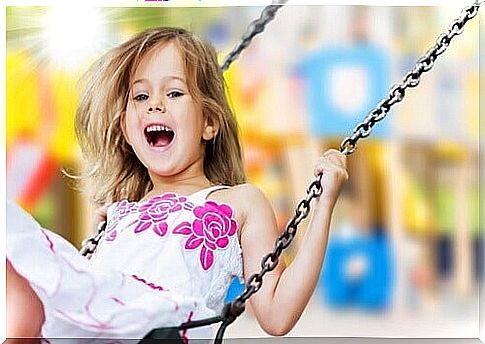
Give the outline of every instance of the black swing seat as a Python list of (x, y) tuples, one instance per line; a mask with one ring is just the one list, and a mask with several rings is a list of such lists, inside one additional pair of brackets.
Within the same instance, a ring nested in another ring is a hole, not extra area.
[(162, 328), (157, 328), (149, 332), (138, 344), (153, 344), (157, 343), (178, 344), (184, 344), (179, 332), (181, 330), (177, 327), (160, 327)]
[(179, 327), (166, 327), (162, 328), (158, 328), (151, 331), (138, 343), (141, 344), (153, 344), (157, 343), (178, 344), (183, 344), (183, 341), (179, 333)]
[(221, 322), (220, 326), (215, 337), (214, 344), (221, 344), (223, 339), (224, 333), (228, 325), (235, 321), (237, 317), (243, 313), (245, 308), (245, 303), (237, 300), (226, 304), (224, 307), (221, 315), (205, 319), (190, 321), (174, 327), (163, 327), (154, 329), (147, 334), (139, 343), (140, 344), (162, 343), (173, 344), (183, 344), (184, 342), (179, 333), (180, 330), (206, 326)]

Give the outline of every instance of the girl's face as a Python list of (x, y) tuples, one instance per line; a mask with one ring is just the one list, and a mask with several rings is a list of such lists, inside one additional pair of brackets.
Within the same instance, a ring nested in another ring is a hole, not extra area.
[(133, 149), (140, 160), (148, 169), (153, 180), (155, 176), (163, 177), (172, 176), (189, 171), (203, 174), (204, 145), (202, 140), (211, 140), (215, 134), (215, 128), (207, 124), (203, 117), (201, 108), (196, 104), (187, 87), (184, 64), (175, 43), (169, 42), (152, 49), (149, 53), (144, 56), (131, 79), (131, 91), (127, 105), (123, 130), (124, 136)]

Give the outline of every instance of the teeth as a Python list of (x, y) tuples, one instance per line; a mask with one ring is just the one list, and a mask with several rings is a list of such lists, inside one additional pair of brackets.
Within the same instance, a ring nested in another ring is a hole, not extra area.
[(172, 131), (171, 129), (165, 126), (161, 125), (150, 125), (147, 129), (146, 128), (147, 132), (158, 131)]

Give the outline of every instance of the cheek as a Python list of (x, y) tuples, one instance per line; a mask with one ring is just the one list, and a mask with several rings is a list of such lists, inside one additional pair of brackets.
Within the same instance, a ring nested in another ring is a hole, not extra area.
[(129, 144), (132, 144), (135, 137), (135, 133), (137, 129), (137, 123), (138, 123), (136, 115), (131, 112), (127, 112), (124, 123), (124, 135)]
[(179, 128), (186, 128), (181, 130), (186, 138), (192, 142), (194, 142), (199, 143), (201, 140), (203, 129), (202, 123), (200, 123), (192, 118), (187, 117), (187, 119), (182, 123), (180, 123)]

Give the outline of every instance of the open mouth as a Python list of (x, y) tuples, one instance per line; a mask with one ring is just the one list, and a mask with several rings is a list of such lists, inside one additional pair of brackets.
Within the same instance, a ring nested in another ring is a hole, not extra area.
[(165, 147), (169, 145), (173, 141), (175, 134), (173, 130), (163, 125), (151, 125), (146, 127), (144, 131), (145, 136), (147, 141), (151, 147)]

